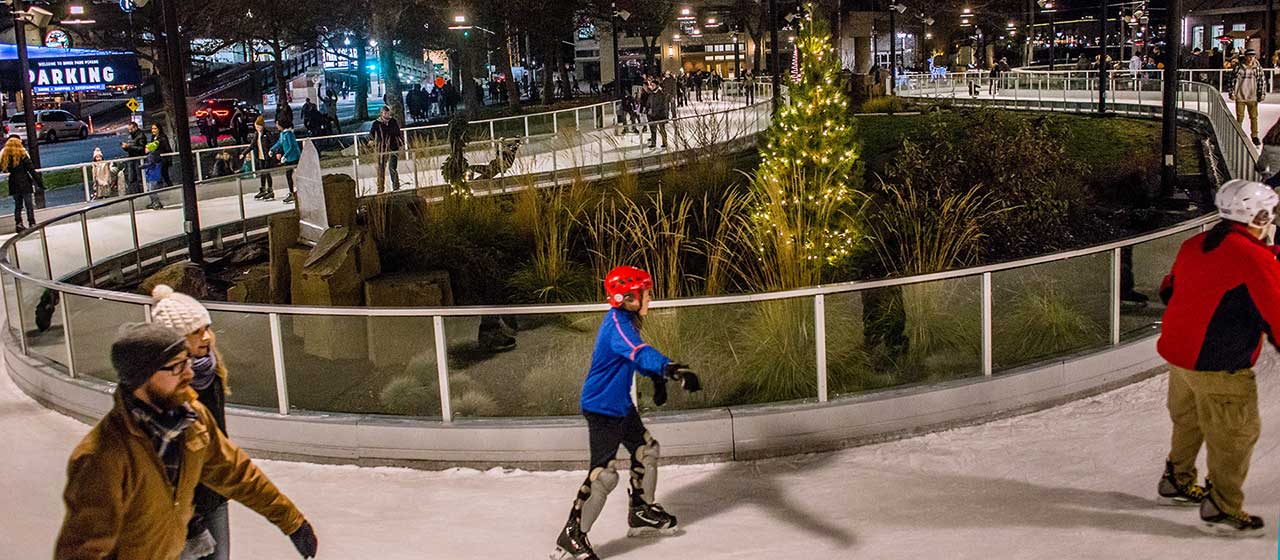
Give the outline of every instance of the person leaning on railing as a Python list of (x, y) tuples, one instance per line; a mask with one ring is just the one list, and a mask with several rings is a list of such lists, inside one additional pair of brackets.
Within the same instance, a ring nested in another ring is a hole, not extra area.
[[(1160, 295), (1167, 305), (1156, 350), (1170, 364), (1167, 405), (1173, 426), (1170, 451), (1157, 490), (1162, 504), (1199, 506), (1202, 531), (1220, 536), (1257, 537), (1264, 535), (1264, 520), (1244, 512), (1242, 487), (1248, 472), (1250, 457), (1261, 431), (1254, 368), (1264, 337), (1277, 344), (1272, 325), (1280, 325), (1280, 265), (1275, 248), (1263, 240), (1271, 229), (1280, 198), (1270, 186), (1237, 178), (1222, 186), (1215, 199), (1221, 221), (1208, 231), (1195, 236), (1182, 244), (1170, 274), (1164, 280)], [(1208, 476), (1203, 487), (1197, 484), (1196, 459), (1203, 444), (1207, 449)]]

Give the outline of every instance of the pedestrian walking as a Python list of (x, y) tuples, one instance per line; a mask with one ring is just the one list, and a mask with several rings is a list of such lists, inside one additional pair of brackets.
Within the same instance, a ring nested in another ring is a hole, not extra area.
[(1233, 78), (1233, 83), (1231, 91), (1231, 99), (1235, 102), (1237, 122), (1242, 125), (1247, 111), (1250, 119), (1250, 129), (1252, 140), (1255, 145), (1261, 145), (1258, 128), (1258, 103), (1265, 99), (1266, 91), (1262, 80), (1263, 70), (1257, 59), (1256, 52), (1252, 49), (1247, 49), (1243, 59), (1234, 66), (1232, 74)]
[(377, 180), (377, 192), (381, 193), (385, 191), (386, 176), (389, 170), (393, 191), (400, 190), (400, 184), (397, 167), (398, 163), (398, 153), (402, 146), (402, 134), (398, 123), (388, 108), (384, 106), (371, 127), (370, 134), (370, 142), (378, 155)]
[(165, 158), (164, 155), (173, 153), (172, 145), (167, 135), (158, 124), (153, 123), (151, 129), (152, 141), (157, 142), (159, 146), (158, 151), (162, 160), (161, 169), (162, 183), (164, 187), (172, 187), (173, 183), (170, 176), (170, 170), (172, 163), (171, 158)]
[(250, 127), (251, 128), (247, 114), (241, 107), (237, 106), (232, 116), (230, 123), (230, 131), (237, 145), (242, 145), (246, 143), (249, 136)]
[[(290, 122), (277, 121), (277, 126), (279, 131), (276, 142), (270, 148), (269, 153), (275, 156), (276, 160), (286, 167), (285, 174), (288, 190), (288, 194), (282, 202), (288, 204), (296, 202), (296, 193), (293, 174), (301, 155), (301, 150)], [(384, 105), (383, 110), (388, 110)]]
[(250, 139), (248, 149), (242, 154), (242, 158), (246, 163), (256, 167), (260, 181), (260, 189), (255, 198), (261, 200), (274, 200), (274, 194), (272, 176), (267, 170), (272, 166), (273, 161), (270, 157), (270, 148), (275, 142), (274, 136), (266, 129), (264, 117), (259, 116), (254, 123), (254, 132)]
[[(1199, 506), (1200, 530), (1215, 535), (1258, 538), (1264, 534), (1264, 520), (1245, 512), (1243, 486), (1260, 427), (1254, 366), (1264, 339), (1276, 344), (1271, 327), (1280, 323), (1280, 265), (1275, 248), (1263, 241), (1264, 233), (1271, 229), (1280, 198), (1270, 186), (1237, 178), (1221, 186), (1215, 200), (1221, 220), (1209, 231), (1200, 233), (1182, 244), (1169, 275), (1164, 279), (1160, 295), (1167, 305), (1156, 349), (1169, 364), (1167, 406), (1173, 426), (1170, 450), (1157, 490), (1162, 504)], [(1207, 449), (1208, 476), (1203, 487), (1197, 483), (1196, 459), (1202, 446)]]
[(206, 141), (207, 148), (213, 148), (217, 147), (217, 141), (220, 130), (215, 117), (210, 110), (202, 117), (198, 119), (197, 126)]
[[(227, 383), (228, 371), (216, 344), (216, 338), (212, 330), (210, 313), (196, 300), (188, 295), (174, 291), (169, 285), (160, 284), (152, 292), (152, 323), (171, 328), (185, 334), (186, 351), (191, 359), (192, 378), (190, 384), (197, 396), (197, 401), (206, 408), (223, 434), (227, 434), (225, 400), (229, 392)], [(187, 543), (184, 549), (183, 560), (226, 560), (229, 556), (230, 548), (226, 498), (202, 484), (196, 486), (194, 493), (194, 514), (187, 526)]]
[(655, 501), (660, 446), (642, 422), (631, 394), (633, 378), (637, 373), (653, 381), (653, 402), (660, 406), (667, 401), (667, 381), (678, 382), (685, 391), (695, 392), (701, 389), (699, 377), (685, 365), (676, 363), (642, 340), (640, 333), (652, 296), (652, 278), (646, 271), (628, 266), (618, 266), (605, 277), (604, 287), (611, 307), (599, 328), (590, 366), (581, 391), (580, 407), (589, 429), (590, 464), (587, 477), (580, 485), (565, 526), (559, 533), (552, 558), (579, 560), (597, 558), (587, 536), (619, 479), (615, 460), (620, 444), (630, 453), (628, 536), (647, 536), (675, 533), (678, 520)]
[(100, 148), (95, 147), (92, 158), (93, 163), (91, 164), (93, 181), (92, 200), (98, 200), (116, 195), (118, 171), (114, 165), (104, 160), (104, 156)]
[(723, 80), (717, 70), (713, 70), (709, 79), (710, 86), (712, 94), (712, 100), (717, 101), (720, 99), (720, 91), (723, 81)]
[[(131, 122), (127, 125), (128, 135), (128, 141), (120, 143), (128, 158), (138, 158), (145, 155), (145, 147), (148, 142), (145, 134), (137, 123)], [(141, 170), (141, 162), (137, 159), (129, 159), (125, 164), (125, 169), (127, 185), (126, 194), (137, 194), (142, 192), (143, 182)]]
[[(15, 232), (21, 232), (35, 224), (34, 207), (34, 193), (40, 182), (40, 178), (21, 139), (11, 135), (0, 152), (0, 170), (8, 174), (8, 183), (9, 193), (14, 201)], [(21, 215), (25, 206), (28, 223), (24, 226)]]
[(745, 90), (746, 105), (752, 105), (755, 101), (755, 96), (756, 78), (754, 70), (747, 70), (744, 86)]
[(247, 454), (224, 436), (209, 409), (197, 401), (191, 386), (194, 375), (184, 333), (156, 323), (132, 323), (124, 325), (110, 349), (111, 360), (119, 378), (112, 408), (71, 453), (63, 496), (66, 512), (53, 554), (55, 560), (121, 558), (176, 559), (183, 552), (197, 484), (202, 484), (264, 516), (288, 536), (303, 559), (315, 557), (318, 545), (314, 530), (295, 505), (254, 465)]

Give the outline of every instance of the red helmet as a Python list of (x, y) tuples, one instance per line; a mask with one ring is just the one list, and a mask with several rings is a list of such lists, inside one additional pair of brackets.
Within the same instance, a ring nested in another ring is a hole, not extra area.
[(652, 279), (649, 273), (639, 268), (623, 265), (614, 268), (607, 274), (604, 283), (609, 302), (613, 308), (620, 307), (627, 294), (652, 289)]

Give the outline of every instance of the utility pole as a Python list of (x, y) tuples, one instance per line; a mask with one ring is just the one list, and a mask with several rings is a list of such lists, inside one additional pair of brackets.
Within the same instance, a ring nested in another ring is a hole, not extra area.
[(175, 132), (181, 166), (183, 200), (184, 230), (187, 235), (188, 251), (189, 260), (196, 265), (204, 264), (194, 169), (194, 160), (187, 117), (186, 90), (186, 82), (181, 62), (180, 50), (182, 43), (178, 26), (176, 0), (162, 0), (162, 8), (164, 24), (166, 71), (171, 93), (173, 107), (168, 108), (174, 113)]
[(1179, 90), (1178, 74), (1182, 41), (1180, 22), (1182, 18), (1181, 0), (1168, 0), (1168, 22), (1166, 34), (1166, 58), (1163, 77), (1162, 148), (1163, 158), (1161, 192), (1162, 198), (1167, 200), (1173, 193), (1177, 182), (1176, 153), (1177, 149), (1177, 101)]
[(1100, 34), (1100, 53), (1098, 61), (1099, 71), (1099, 99), (1098, 110), (1100, 114), (1106, 114), (1106, 93), (1108, 77), (1107, 50), (1107, 0), (1101, 1)]
[[(18, 14), (25, 11), (24, 0), (13, 0), (11, 8), (15, 33), (15, 39), (19, 63), (20, 82), (22, 89), (23, 106), (26, 135), (26, 146), (33, 166), (38, 170), (41, 166), (39, 151), (39, 141), (36, 128), (32, 86), (29, 73), (29, 62), (26, 35), (26, 17)], [(34, 195), (36, 208), (42, 208), (46, 207), (45, 194), (43, 188), (36, 188)]]
[(1265, 61), (1269, 61), (1276, 48), (1275, 43), (1275, 25), (1274, 0), (1267, 0), (1266, 9), (1266, 20), (1264, 26), (1265, 39), (1264, 37), (1265, 50), (1260, 58)]
[(779, 21), (777, 6), (777, 0), (769, 0), (770, 41), (771, 45), (770, 60), (770, 68), (772, 72), (772, 111), (775, 115), (779, 110), (781, 99), (780, 95), (781, 79), (781, 64), (778, 31)]
[(891, 3), (889, 12), (890, 38), (890, 61), (889, 66), (890, 74), (889, 91), (891, 96), (896, 95), (896, 78), (897, 52), (896, 21), (895, 17), (897, 11)]

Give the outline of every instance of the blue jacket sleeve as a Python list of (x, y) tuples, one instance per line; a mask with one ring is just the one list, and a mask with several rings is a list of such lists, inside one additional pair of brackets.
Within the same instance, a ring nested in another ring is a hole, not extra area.
[(654, 348), (644, 343), (634, 325), (629, 321), (618, 319), (617, 314), (613, 313), (607, 318), (613, 330), (610, 342), (610, 349), (617, 354), (626, 357), (644, 376), (657, 377), (661, 375), (662, 371), (671, 360)]

